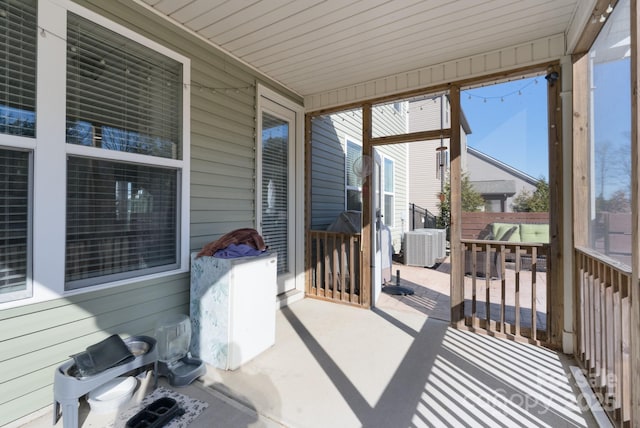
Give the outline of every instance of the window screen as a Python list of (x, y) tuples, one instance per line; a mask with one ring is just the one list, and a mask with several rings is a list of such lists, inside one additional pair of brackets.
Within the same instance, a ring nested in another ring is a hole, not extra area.
[(35, 136), (35, 125), (36, 47), (37, 33), (36, 0), (13, 1), (9, 0), (0, 0), (0, 133), (31, 137)]
[(31, 296), (31, 286), (28, 280), (30, 276), (30, 261), (29, 256), (30, 238), (30, 212), (29, 208), (30, 196), (30, 153), (23, 151), (0, 149), (0, 301), (4, 301)]
[(78, 157), (68, 157), (67, 186), (66, 275), (67, 290), (159, 271), (174, 269), (178, 266), (178, 212), (177, 199), (179, 178), (178, 170)]

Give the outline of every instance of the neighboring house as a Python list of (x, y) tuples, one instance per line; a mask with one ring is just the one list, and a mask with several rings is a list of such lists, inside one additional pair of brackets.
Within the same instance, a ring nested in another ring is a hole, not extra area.
[[(362, 201), (362, 179), (373, 174), (373, 159), (363, 159), (360, 137), (362, 130), (362, 116), (359, 110), (337, 113), (315, 118), (312, 124), (311, 167), (311, 228), (315, 230), (324, 230), (345, 210), (361, 211)], [(375, 157), (381, 168), (381, 207), (382, 220), (391, 230), (394, 251), (400, 251), (402, 233), (406, 230), (408, 177), (407, 162), (407, 144), (396, 144), (376, 148), (377, 156)], [(403, 134), (407, 132), (407, 103), (394, 103), (375, 107), (373, 111), (374, 133), (381, 135)]]
[[(531, 192), (535, 190), (536, 179), (467, 145), (467, 137), (472, 131), (463, 113), (461, 134), (462, 148), (462, 170), (468, 174), (472, 184), (485, 200), (484, 210), (490, 212), (511, 212), (513, 198), (523, 190)], [(437, 216), (439, 212), (440, 195), (447, 179), (447, 172), (449, 168), (449, 138), (441, 139), (408, 144), (410, 177), (409, 194), (409, 202), (427, 210)], [(448, 100), (444, 95), (410, 102), (409, 123), (410, 132), (434, 130), (450, 127), (450, 106)]]
[(157, 320), (164, 315), (189, 312), (190, 254), (227, 232), (244, 227), (259, 228), (271, 249), (278, 251), (279, 289), (285, 303), (304, 296), (303, 260), (304, 224), (303, 117), (302, 98), (199, 38), (132, 2), (23, 0), (0, 2), (3, 52), (0, 99), (4, 105), (0, 130), (0, 176), (2, 201), (12, 201), (0, 211), (1, 252), (0, 281), (0, 427), (38, 410), (51, 408), (54, 370), (72, 355), (114, 333), (124, 335), (153, 334)]
[(467, 147), (467, 170), (471, 183), (476, 191), (480, 193), (485, 200), (484, 210), (488, 212), (513, 212), (512, 204), (514, 197), (527, 190), (531, 195), (536, 188), (537, 179), (525, 173), (471, 147)]

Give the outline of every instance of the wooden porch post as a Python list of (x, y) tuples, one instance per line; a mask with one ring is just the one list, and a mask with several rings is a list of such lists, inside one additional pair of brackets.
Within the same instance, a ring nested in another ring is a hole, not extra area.
[[(585, 247), (589, 245), (588, 239), (589, 227), (589, 216), (585, 213), (589, 213), (590, 173), (588, 152), (590, 147), (589, 132), (589, 90), (590, 86), (588, 82), (589, 72), (589, 55), (582, 55), (573, 61), (573, 122), (572, 126), (573, 132), (572, 186), (573, 192), (573, 246)], [(581, 346), (583, 346), (579, 332), (585, 327), (581, 325), (580, 288), (579, 272), (575, 270), (576, 259), (574, 258), (573, 295), (573, 310), (574, 354), (579, 357)]]
[(560, 66), (551, 66), (547, 71), (548, 81), (548, 143), (550, 182), (550, 214), (549, 218), (550, 236), (550, 249), (547, 280), (551, 282), (547, 286), (548, 294), (547, 299), (551, 305), (550, 332), (549, 342), (556, 346), (561, 346), (564, 324), (564, 307), (563, 303), (564, 291), (563, 233), (561, 226), (564, 218), (563, 177), (563, 135), (561, 99), (562, 77)]
[[(638, 129), (640, 118), (640, 114), (638, 106), (638, 92), (640, 88), (640, 80), (638, 62), (639, 51), (638, 46), (640, 37), (638, 33), (640, 26), (638, 22), (639, 17), (637, 0), (631, 0), (630, 14), (631, 34), (631, 138), (632, 182), (631, 196), (632, 200), (632, 241), (638, 244), (640, 237), (640, 219), (639, 215), (640, 207), (639, 187), (638, 183), (640, 176), (639, 168), (640, 164), (639, 135)], [(630, 288), (631, 310), (631, 356), (631, 422), (634, 427), (640, 427), (640, 292), (638, 288), (640, 283), (640, 250), (638, 245), (632, 245), (632, 272)]]
[[(371, 268), (371, 262), (372, 258), (371, 251), (371, 201), (374, 190), (371, 185), (371, 174), (363, 176), (362, 191), (362, 220), (361, 243), (361, 255), (362, 253), (360, 294), (363, 307), (371, 307), (371, 291), (372, 287)], [(373, 168), (373, 162), (371, 141), (372, 131), (372, 107), (371, 103), (365, 103), (362, 107), (363, 120), (362, 123), (362, 155), (364, 159), (371, 159)]]
[(311, 175), (312, 131), (312, 118), (309, 114), (305, 114), (305, 140), (304, 144), (305, 152), (305, 206), (304, 210), (305, 238), (305, 294), (309, 295), (311, 291), (312, 278), (311, 259), (311, 239), (309, 233), (311, 229), (311, 194), (312, 196), (311, 188), (312, 184)]
[(450, 279), (451, 324), (460, 327), (464, 327), (464, 290), (463, 257), (461, 242), (461, 232), (462, 228), (461, 181), (462, 168), (461, 161), (461, 128), (460, 121), (461, 117), (460, 88), (451, 84), (449, 96), (451, 111), (450, 164), (450, 251), (451, 272)]

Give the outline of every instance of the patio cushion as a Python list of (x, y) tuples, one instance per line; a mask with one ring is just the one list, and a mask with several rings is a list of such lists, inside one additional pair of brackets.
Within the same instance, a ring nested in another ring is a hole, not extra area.
[(518, 226), (513, 224), (507, 223), (493, 223), (493, 229), (492, 231), (493, 239), (499, 241), (516, 242), (520, 242), (520, 236)]
[(549, 243), (549, 224), (520, 224), (520, 236), (521, 242)]

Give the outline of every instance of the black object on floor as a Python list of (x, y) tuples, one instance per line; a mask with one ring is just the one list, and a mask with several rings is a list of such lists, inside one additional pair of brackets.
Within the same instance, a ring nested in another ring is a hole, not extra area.
[(135, 358), (122, 338), (118, 334), (114, 334), (100, 342), (90, 346), (84, 351), (71, 356), (74, 360), (80, 376), (92, 376), (102, 372), (112, 367), (132, 361)]
[(183, 415), (186, 412), (181, 408), (180, 408), (175, 400), (169, 397), (163, 397), (154, 401), (128, 420), (126, 423), (126, 428), (157, 428), (162, 427), (171, 421), (174, 417)]
[(414, 290), (408, 287), (400, 286), (400, 270), (396, 270), (396, 285), (392, 286), (383, 286), (382, 291), (388, 294), (397, 295), (414, 295)]

